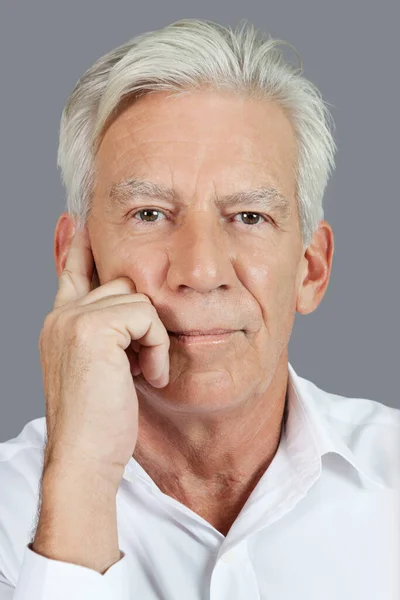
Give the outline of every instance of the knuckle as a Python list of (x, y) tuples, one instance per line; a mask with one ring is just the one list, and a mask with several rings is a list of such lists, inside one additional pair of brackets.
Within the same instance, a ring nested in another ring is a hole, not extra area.
[(144, 296), (144, 300), (140, 299), (140, 303), (144, 309), (153, 312), (157, 312), (155, 306), (149, 301), (148, 301), (146, 296)]
[(74, 317), (72, 321), (71, 328), (71, 333), (73, 338), (79, 339), (83, 339), (87, 337), (87, 336), (93, 328), (93, 315), (88, 312), (78, 312)]
[(136, 287), (132, 279), (128, 277), (124, 276), (123, 276), (119, 278), (119, 280), (126, 288), (130, 293), (136, 293)]
[(158, 319), (159, 318), (158, 313), (156, 309), (153, 304), (146, 302), (142, 302), (144, 303), (140, 303), (141, 311), (143, 311), (146, 313), (148, 313), (150, 318), (154, 320)]
[(133, 295), (135, 295), (135, 299), (145, 302), (152, 306), (153, 306), (151, 301), (148, 296), (142, 293), (137, 293)]

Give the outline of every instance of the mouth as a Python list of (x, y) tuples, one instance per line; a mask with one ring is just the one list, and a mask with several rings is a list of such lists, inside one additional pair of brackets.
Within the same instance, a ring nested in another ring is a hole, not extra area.
[(213, 329), (211, 330), (187, 330), (174, 332), (172, 331), (168, 331), (169, 334), (173, 336), (206, 336), (210, 335), (210, 336), (227, 334), (228, 333), (232, 333), (239, 330), (227, 329)]
[(185, 345), (202, 344), (221, 344), (231, 339), (233, 335), (240, 332), (240, 330), (215, 329), (213, 330), (194, 330), (182, 332), (168, 332), (171, 338), (175, 341)]

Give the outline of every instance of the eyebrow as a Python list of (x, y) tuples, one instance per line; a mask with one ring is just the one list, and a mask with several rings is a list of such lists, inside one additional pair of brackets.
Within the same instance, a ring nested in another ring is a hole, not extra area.
[[(283, 195), (276, 188), (268, 186), (264, 186), (249, 190), (242, 190), (219, 197), (214, 195), (213, 199), (218, 208), (231, 207), (243, 204), (249, 205), (276, 212), (282, 220), (286, 220), (290, 217), (292, 206), (290, 199)], [(138, 197), (145, 198), (149, 200), (164, 200), (168, 202), (173, 202), (177, 200), (176, 194), (172, 188), (151, 181), (134, 178), (130, 178), (126, 180), (112, 185), (109, 192), (109, 198), (114, 206), (124, 208), (133, 197)]]

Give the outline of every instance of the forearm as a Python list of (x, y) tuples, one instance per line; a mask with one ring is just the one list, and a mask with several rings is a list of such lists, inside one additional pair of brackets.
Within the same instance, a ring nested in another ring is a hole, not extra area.
[(57, 468), (49, 467), (45, 470), (42, 483), (42, 500), (37, 530), (32, 546), (33, 550), (45, 557), (91, 568), (102, 574), (120, 559), (118, 539), (116, 508), (116, 490), (100, 478), (92, 478), (67, 468), (62, 469), (58, 465)]

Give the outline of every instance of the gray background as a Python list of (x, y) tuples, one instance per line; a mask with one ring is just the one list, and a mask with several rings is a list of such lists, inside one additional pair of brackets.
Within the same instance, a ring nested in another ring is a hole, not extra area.
[(245, 17), (273, 36), (293, 43), (303, 60), (304, 74), (316, 84), (329, 104), (336, 124), (335, 136), (338, 146), (337, 167), (325, 196), (325, 216), (335, 233), (335, 253), (330, 284), (319, 308), (308, 316), (297, 315), (289, 348), (289, 359), (298, 374), (315, 382), (321, 388), (341, 395), (370, 398), (391, 406), (400, 407), (397, 383), (399, 324), (398, 314), (399, 270), (398, 235), (400, 214), (398, 194), (399, 153), (398, 148), (399, 59), (398, 44), (399, 7), (398, 1), (334, 0), (247, 0), (241, 3), (230, 0), (133, 1), (111, 0), (26, 1), (2, 0), (0, 11), (0, 133), (1, 229), (0, 234), (1, 288), (1, 348), (0, 441), (16, 436), (27, 421), (45, 414), (41, 370), (37, 343), (44, 316), (51, 310), (57, 286), (53, 255), (53, 232), (58, 217), (65, 209), (65, 195), (56, 166), (59, 121), (63, 107), (77, 80), (99, 56), (142, 32), (157, 29), (179, 19), (191, 17), (204, 18), (232, 26)]

